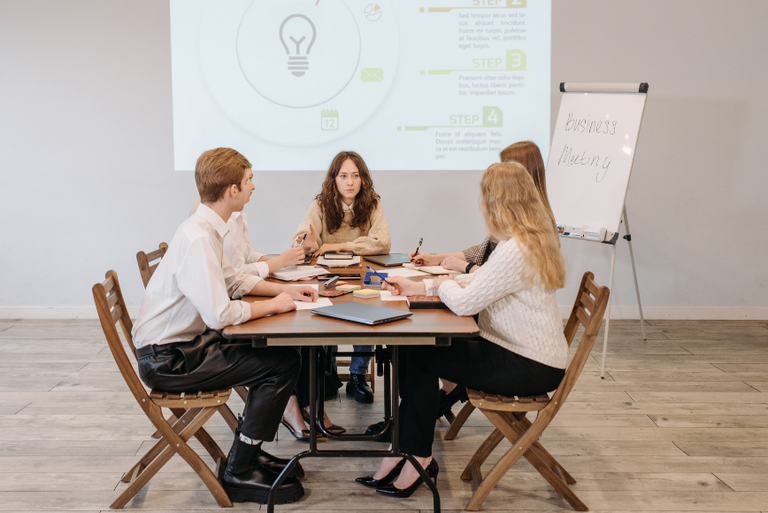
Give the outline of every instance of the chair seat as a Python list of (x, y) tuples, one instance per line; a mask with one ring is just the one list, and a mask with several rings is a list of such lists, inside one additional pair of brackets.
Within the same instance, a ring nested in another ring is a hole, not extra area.
[(470, 389), (467, 390), (470, 402), (473, 406), (486, 410), (501, 411), (518, 411), (523, 412), (538, 411), (546, 407), (550, 400), (549, 395), (545, 394), (534, 396), (504, 396), (497, 394), (491, 394)]
[(216, 406), (226, 403), (231, 394), (231, 390), (221, 390), (204, 392), (180, 393), (170, 393), (156, 390), (152, 390), (149, 395), (152, 402), (161, 407), (170, 408), (202, 408)]

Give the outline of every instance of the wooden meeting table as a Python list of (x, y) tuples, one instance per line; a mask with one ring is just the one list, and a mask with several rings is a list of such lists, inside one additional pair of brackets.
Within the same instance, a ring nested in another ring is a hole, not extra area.
[[(436, 486), (412, 456), (401, 453), (399, 447), (398, 411), (399, 401), (398, 346), (423, 345), (448, 346), (453, 337), (471, 337), (479, 334), (477, 325), (472, 317), (460, 317), (445, 309), (414, 310), (411, 317), (393, 322), (372, 326), (314, 315), (308, 310), (297, 311), (256, 319), (240, 325), (225, 327), (224, 338), (236, 340), (250, 339), (255, 347), (280, 346), (310, 346), (309, 372), (310, 378), (309, 398), (318, 397), (318, 353), (324, 361), (325, 351), (318, 352), (318, 347), (344, 344), (375, 345), (379, 373), (384, 376), (385, 429), (379, 434), (331, 434), (316, 419), (323, 419), (323, 401), (310, 401), (310, 438), (309, 449), (294, 456), (273, 486), (270, 494), (267, 511), (273, 513), (276, 488), (281, 484), (301, 458), (310, 457), (405, 457), (413, 464), (433, 493), (434, 511), (440, 513), (440, 499)], [(388, 450), (317, 450), (318, 428), (329, 440), (352, 441), (377, 441), (385, 437), (389, 427), (392, 431), (392, 448)], [(330, 298), (333, 304), (352, 301), (399, 310), (409, 311), (406, 301), (383, 301), (379, 298), (365, 299), (354, 297), (352, 293)], [(331, 274), (360, 274), (361, 279), (350, 282), (365, 288), (379, 288), (363, 284), (367, 264), (379, 271), (386, 272), (386, 268), (364, 261), (363, 267), (330, 269)], [(292, 283), (310, 285), (317, 284), (322, 292), (324, 281), (307, 280)], [(243, 300), (250, 301), (266, 300), (270, 298), (247, 296)], [(320, 397), (324, 397), (324, 380), (320, 380)]]

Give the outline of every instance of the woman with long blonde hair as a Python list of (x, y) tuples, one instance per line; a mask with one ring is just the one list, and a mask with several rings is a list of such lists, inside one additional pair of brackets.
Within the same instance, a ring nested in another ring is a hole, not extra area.
[[(432, 254), (415, 252), (408, 255), (411, 260), (415, 265), (442, 266), (447, 269), (467, 273), (474, 273), (488, 260), (499, 241), (490, 233), (481, 243), (459, 252), (442, 254)], [(544, 162), (539, 147), (531, 141), (521, 141), (510, 145), (500, 152), (500, 162), (517, 162), (523, 165), (531, 177), (544, 206), (552, 220), (552, 229), (556, 231), (556, 226), (547, 195), (545, 169)], [(443, 379), (443, 385), (440, 395), (440, 407), (437, 414), (437, 418), (445, 416), (460, 399), (464, 403), (468, 398), (465, 388)]]
[[(417, 282), (398, 277), (389, 277), (395, 293), (407, 295), (436, 294), (455, 314), (465, 316), (478, 315), (479, 336), (467, 339), (453, 339), (450, 347), (418, 346), (410, 348), (401, 364), (405, 366), (400, 409), (400, 448), (404, 453), (413, 455), (432, 478), (436, 479), (439, 467), (431, 457), (435, 418), (439, 405), (439, 376), (484, 392), (514, 396), (538, 395), (556, 389), (564, 374), (568, 349), (554, 292), (565, 285), (565, 263), (560, 251), (557, 233), (552, 228), (551, 216), (524, 165), (514, 162), (492, 165), (484, 172), (481, 182), (481, 208), (489, 233), (500, 241), (487, 262), (476, 273), (441, 277)], [(358, 478), (359, 482), (389, 496), (408, 497), (423, 481), (414, 467), (395, 458), (385, 458), (374, 475)]]

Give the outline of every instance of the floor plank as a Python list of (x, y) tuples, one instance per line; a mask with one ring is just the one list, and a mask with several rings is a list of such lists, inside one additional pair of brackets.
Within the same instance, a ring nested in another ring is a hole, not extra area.
[[(606, 379), (600, 379), (601, 344), (597, 343), (570, 398), (540, 440), (578, 481), (572, 489), (594, 512), (730, 512), (768, 512), (768, 324), (764, 321), (681, 321), (651, 320), (646, 323), (647, 342), (641, 339), (638, 321), (614, 320), (611, 324)], [(152, 427), (121, 380), (96, 321), (24, 321), (0, 321), (0, 511), (105, 511), (125, 486), (118, 480), (153, 444)], [(407, 500), (390, 500), (356, 484), (354, 478), (375, 471), (376, 458), (304, 459), (306, 496), (299, 503), (279, 506), (276, 511), (350, 512), (361, 511), (432, 511), (432, 498), (424, 486)], [(471, 486), (459, 478), (466, 462), (492, 429), (486, 417), (476, 411), (454, 441), (441, 440), (448, 426), (443, 419), (436, 424), (434, 454), (441, 467), (438, 483), (444, 512), (463, 511), (471, 495)], [(146, 512), (195, 513), (219, 511), (216, 503), (186, 463), (177, 456), (125, 508)], [(524, 459), (511, 469), (484, 503), (482, 511), (572, 512), (571, 508)], [(340, 398), (325, 404), (333, 420), (358, 433), (381, 418), (380, 393), (373, 405), (359, 405), (341, 392)], [(269, 452), (286, 457), (306, 449), (281, 426), (278, 441), (267, 444)], [(232, 431), (217, 415), (205, 427), (225, 451), (232, 441)], [(483, 467), (485, 471), (510, 447), (503, 441)], [(255, 503), (235, 504), (235, 510), (264, 510)], [(236, 412), (242, 409), (242, 401), (233, 397), (230, 406)], [(203, 455), (202, 447), (194, 440), (190, 445)], [(333, 447), (333, 442), (323, 441), (320, 446)]]

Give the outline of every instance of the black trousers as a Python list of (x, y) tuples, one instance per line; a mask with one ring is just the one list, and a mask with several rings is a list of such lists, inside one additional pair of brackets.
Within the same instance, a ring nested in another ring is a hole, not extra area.
[(448, 347), (422, 346), (409, 346), (400, 359), (401, 370), (400, 438), (400, 449), (405, 453), (421, 457), (431, 456), (436, 417), (439, 406), (439, 377), (483, 392), (514, 396), (528, 396), (546, 393), (557, 388), (564, 375), (564, 369), (556, 369), (521, 356), (481, 337), (467, 339), (452, 339), (452, 345)]
[(140, 378), (151, 388), (174, 393), (220, 390), (245, 385), (249, 390), (243, 413), (243, 434), (251, 439), (269, 441), (273, 440), (285, 408), (298, 376), (301, 365), (301, 357), (297, 348), (287, 347), (253, 348), (250, 341), (234, 342), (226, 340), (219, 331), (209, 330), (190, 342), (148, 346), (138, 349)]

